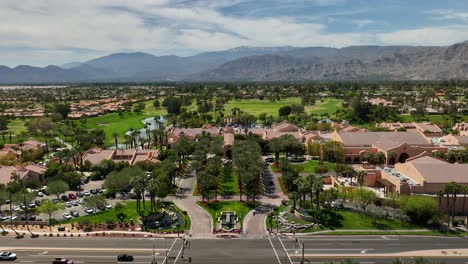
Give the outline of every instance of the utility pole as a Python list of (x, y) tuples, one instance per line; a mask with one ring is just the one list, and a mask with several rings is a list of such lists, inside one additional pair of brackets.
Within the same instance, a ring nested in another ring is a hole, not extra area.
[(304, 243), (302, 243), (302, 251), (301, 249), (302, 253), (302, 257), (301, 264), (304, 264), (305, 262), (305, 254)]

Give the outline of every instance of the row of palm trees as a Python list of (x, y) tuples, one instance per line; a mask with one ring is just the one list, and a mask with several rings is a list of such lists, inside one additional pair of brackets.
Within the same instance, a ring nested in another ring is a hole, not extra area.
[(468, 186), (464, 186), (459, 184), (455, 182), (451, 182), (444, 185), (443, 189), (439, 191), (438, 195), (439, 199), (439, 206), (443, 202), (441, 201), (444, 196), (446, 200), (447, 214), (447, 222), (448, 226), (454, 223), (456, 213), (457, 209), (457, 201), (458, 195), (463, 194), (462, 205), (462, 211), (466, 211), (466, 200), (468, 192)]
[[(163, 122), (158, 117), (154, 117), (155, 124), (156, 129), (151, 130), (151, 123), (146, 122), (144, 127), (146, 136), (144, 138), (141, 134), (141, 129), (136, 129), (130, 128), (129, 131), (130, 133), (124, 135), (125, 143), (125, 148), (134, 148), (141, 147), (142, 149), (149, 148), (151, 145), (156, 146), (164, 146), (167, 142), (167, 135), (166, 128)], [(111, 134), (114, 139), (115, 147), (117, 149), (119, 144), (118, 141), (120, 134), (115, 132)]]

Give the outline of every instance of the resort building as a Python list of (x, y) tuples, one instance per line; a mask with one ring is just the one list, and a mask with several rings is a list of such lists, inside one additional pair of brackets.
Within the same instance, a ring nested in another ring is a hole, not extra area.
[(87, 151), (83, 156), (83, 161), (89, 161), (92, 165), (99, 164), (102, 160), (111, 160), (115, 162), (127, 162), (131, 165), (135, 164), (142, 161), (147, 162), (159, 162), (158, 158), (159, 152), (158, 150), (124, 149), (119, 149), (109, 150), (97, 148), (94, 148)]
[(6, 184), (10, 182), (12, 174), (14, 173), (18, 174), (19, 178), (24, 182), (33, 179), (40, 181), (42, 183), (44, 183), (44, 174), (47, 168), (34, 164), (29, 164), (25, 166), (18, 165), (16, 166), (0, 166), (0, 184)]
[(343, 143), (344, 149), (344, 163), (360, 163), (366, 153), (377, 154), (375, 153), (382, 152), (385, 156), (387, 165), (392, 165), (398, 162), (403, 163), (410, 157), (414, 157), (426, 151), (431, 153), (437, 151), (447, 152), (447, 147), (443, 147), (435, 144), (421, 132), (417, 131), (391, 132), (351, 132), (335, 131), (330, 134), (330, 140), (331, 140)]

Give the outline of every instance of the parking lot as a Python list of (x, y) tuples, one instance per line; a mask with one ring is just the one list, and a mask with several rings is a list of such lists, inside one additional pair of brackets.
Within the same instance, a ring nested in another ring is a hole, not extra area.
[[(59, 221), (94, 213), (112, 208), (113, 206), (118, 200), (114, 199), (107, 199), (107, 207), (103, 207), (99, 209), (85, 208), (84, 203), (85, 198), (104, 193), (104, 189), (102, 189), (103, 181), (89, 181), (88, 183), (81, 185), (81, 192), (73, 191), (68, 191), (64, 193), (57, 199), (57, 195), (51, 194), (47, 195), (41, 192), (35, 199), (33, 202), (27, 205), (31, 209), (37, 208), (41, 202), (48, 199), (63, 205), (65, 208), (54, 212), (51, 217)], [(14, 202), (11, 206), (14, 221), (24, 221), (24, 210), (25, 205), (19, 205)], [(29, 210), (30, 220), (41, 221), (48, 221), (49, 217), (48, 214), (38, 214), (33, 211), (35, 210)], [(6, 204), (1, 207), (2, 214), (1, 215), (3, 222), (10, 222), (10, 204)], [(65, 216), (64, 214), (69, 214)]]

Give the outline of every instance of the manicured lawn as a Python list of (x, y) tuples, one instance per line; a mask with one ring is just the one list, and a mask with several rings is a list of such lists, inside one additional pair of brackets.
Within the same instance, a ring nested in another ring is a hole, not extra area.
[(229, 196), (234, 195), (239, 193), (238, 182), (238, 177), (237, 175), (233, 173), (232, 169), (224, 166), (222, 174), (220, 177), (219, 194), (223, 196)]
[[(78, 222), (82, 219), (88, 219), (90, 224), (91, 223), (97, 224), (102, 223), (106, 223), (106, 221), (112, 219), (115, 223), (119, 220), (117, 217), (117, 213), (114, 207), (108, 210), (101, 212), (89, 215), (85, 215), (65, 221), (60, 223), (69, 223)], [(132, 218), (136, 223), (138, 219), (138, 214), (136, 210), (136, 201), (126, 201), (124, 207), (118, 212), (126, 215), (122, 222), (128, 223)]]
[(309, 173), (313, 173), (315, 172), (315, 168), (317, 165), (318, 164), (322, 162), (322, 163), (326, 164), (329, 170), (329, 171), (333, 171), (335, 167), (335, 164), (333, 163), (328, 162), (324, 161), (311, 160), (306, 163), (300, 164), (292, 164), (293, 167), (299, 172)]
[(308, 113), (312, 113), (318, 115), (324, 114), (328, 113), (330, 116), (334, 115), (337, 109), (342, 108), (342, 104), (343, 100), (339, 99), (325, 99), (323, 102), (317, 101), (315, 105), (313, 106), (306, 106), (304, 110)]
[[(162, 107), (156, 109), (153, 104), (154, 100), (144, 101), (145, 107), (145, 108), (142, 113), (142, 114), (152, 116), (163, 116), (167, 115), (167, 113), (166, 108)], [(162, 104), (163, 99), (159, 99), (160, 103)]]
[(300, 104), (301, 102), (300, 98), (294, 98), (290, 97), (292, 98), (287, 98), (276, 101), (273, 102), (267, 99), (262, 100), (256, 99), (232, 100), (228, 102), (225, 106), (225, 115), (230, 115), (232, 109), (236, 107), (247, 113), (257, 116), (262, 113), (266, 113), (273, 116), (277, 117), (279, 108), (287, 105), (289, 106), (292, 104)]
[(9, 121), (8, 125), (8, 129), (12, 131), (12, 133), (17, 134), (18, 134), (22, 131), (28, 131), (26, 125), (26, 119), (24, 120), (17, 118)]
[(86, 123), (86, 127), (91, 129), (95, 129), (99, 128), (104, 130), (106, 136), (105, 145), (108, 146), (112, 146), (114, 143), (114, 139), (112, 135), (116, 131), (119, 135), (118, 139), (119, 143), (124, 143), (124, 134), (132, 128), (135, 129), (139, 129), (144, 127), (142, 121), (144, 118), (151, 117), (148, 115), (133, 113), (134, 112), (129, 113), (125, 112), (121, 117), (118, 113), (111, 113), (100, 116), (87, 119)]
[(341, 222), (341, 226), (336, 229), (367, 229), (372, 230), (370, 229), (381, 230), (394, 230), (417, 229), (421, 229), (424, 227), (419, 226), (406, 222), (396, 220), (386, 219), (378, 219), (375, 224), (372, 221), (371, 217), (364, 214), (360, 214), (352, 211), (346, 211), (338, 211), (341, 216), (343, 216), (343, 220)]
[(288, 194), (288, 192), (284, 183), (283, 177), (281, 175), (279, 178), (278, 176), (278, 181), (282, 192), (284, 193), (282, 194)]
[[(299, 231), (300, 232), (311, 232), (327, 230), (349, 230), (365, 230), (371, 232), (379, 230), (393, 232), (396, 230), (404, 230), (425, 229), (425, 227), (420, 226), (407, 222), (390, 219), (378, 218), (374, 223), (371, 217), (365, 214), (346, 210), (338, 210), (338, 211), (322, 209), (323, 221), (321, 227), (312, 228)], [(310, 222), (298, 218), (292, 214), (288, 214), (287, 218), (289, 222), (294, 222), (300, 224), (306, 224)], [(287, 206), (284, 211), (289, 211), (290, 206)], [(351, 231), (342, 231), (345, 232), (353, 232)]]
[(249, 211), (257, 206), (256, 204), (252, 205), (237, 201), (222, 201), (220, 202), (214, 202), (206, 203), (198, 202), (196, 203), (206, 210), (211, 216), (213, 220), (213, 224), (217, 222), (217, 219), (223, 211), (235, 211), (240, 222), (242, 224), (245, 216)]

